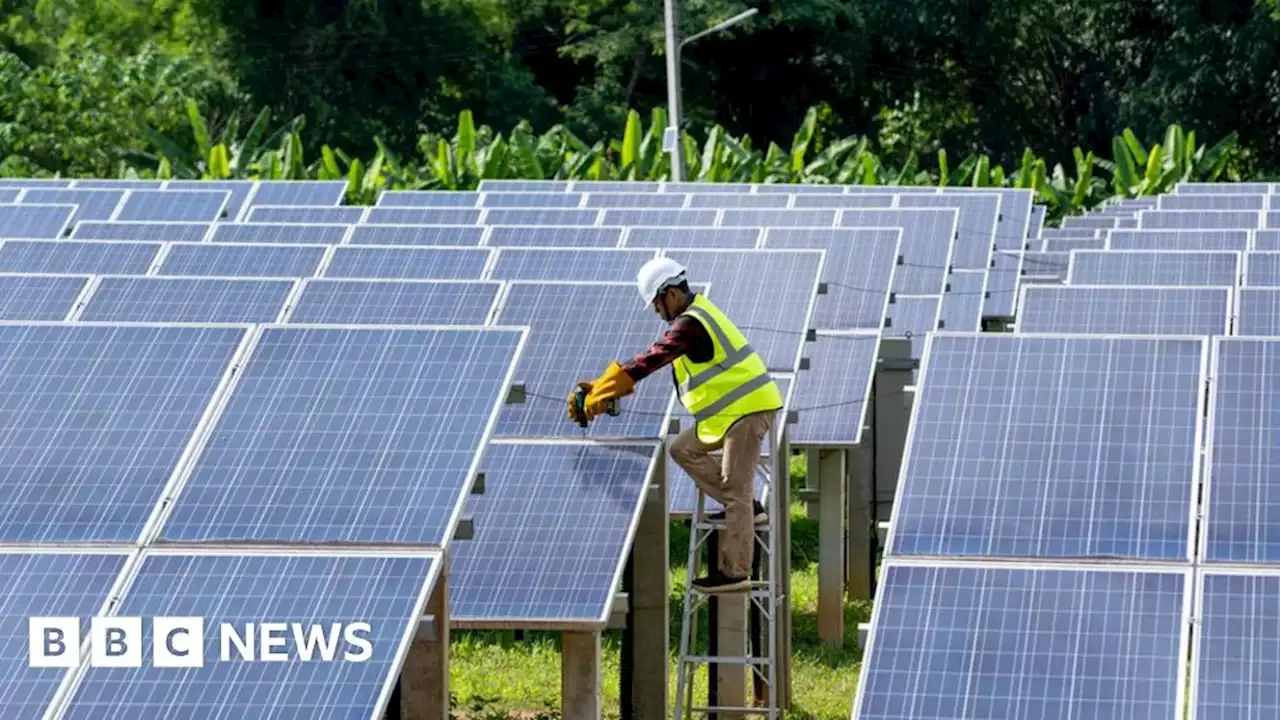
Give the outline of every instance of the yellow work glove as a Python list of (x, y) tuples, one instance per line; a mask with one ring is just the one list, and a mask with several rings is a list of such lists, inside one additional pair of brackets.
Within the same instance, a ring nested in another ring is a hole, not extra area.
[(591, 383), (579, 382), (573, 391), (569, 395), (567, 399), (568, 415), (569, 419), (575, 423), (580, 423), (587, 418), (580, 415), (576, 405), (576, 399), (579, 389), (585, 390), (588, 396), (592, 389)]
[(634, 391), (634, 382), (618, 362), (613, 361), (601, 376), (590, 384), (590, 389), (584, 403), (584, 408), (589, 421), (606, 412), (608, 401), (629, 395)]

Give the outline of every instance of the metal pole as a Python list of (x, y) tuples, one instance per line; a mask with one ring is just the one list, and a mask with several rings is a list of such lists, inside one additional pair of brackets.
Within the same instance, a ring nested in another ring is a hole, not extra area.
[(679, 17), (678, 0), (664, 0), (665, 20), (666, 72), (667, 76), (669, 125), (664, 138), (664, 143), (671, 155), (671, 179), (675, 182), (683, 182), (685, 173), (680, 129), (682, 120), (680, 62), (681, 44), (678, 39), (679, 27)]

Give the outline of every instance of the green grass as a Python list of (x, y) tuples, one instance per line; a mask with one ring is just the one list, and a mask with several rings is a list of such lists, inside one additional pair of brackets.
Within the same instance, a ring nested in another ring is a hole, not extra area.
[[(559, 718), (560, 672), (559, 637), (556, 633), (526, 632), (520, 642), (511, 631), (454, 631), (451, 649), (451, 690), (455, 700), (455, 717), (480, 720)], [(802, 505), (792, 506), (793, 672), (793, 706), (787, 717), (809, 720), (843, 720), (849, 717), (862, 654), (856, 647), (857, 624), (870, 618), (870, 602), (846, 603), (844, 609), (846, 634), (842, 647), (827, 647), (817, 640), (817, 573), (818, 535), (817, 522), (806, 519)], [(672, 674), (670, 686), (674, 695), (675, 654), (678, 644), (687, 552), (688, 532), (682, 523), (671, 523), (671, 621)], [(602, 671), (604, 718), (619, 717), (619, 631), (609, 631), (603, 636)], [(803, 485), (804, 459), (798, 456), (792, 464), (792, 487)], [(701, 686), (695, 692), (706, 693)]]

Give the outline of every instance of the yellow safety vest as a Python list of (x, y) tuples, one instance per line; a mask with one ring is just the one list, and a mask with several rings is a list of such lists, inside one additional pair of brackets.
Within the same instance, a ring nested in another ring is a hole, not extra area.
[(698, 440), (709, 445), (718, 443), (737, 419), (752, 413), (782, 409), (784, 402), (780, 391), (769, 375), (764, 361), (751, 347), (744, 336), (719, 308), (703, 296), (697, 295), (681, 315), (698, 321), (706, 329), (714, 347), (713, 357), (706, 363), (693, 362), (686, 356), (679, 357), (672, 364), (680, 400), (696, 423)]

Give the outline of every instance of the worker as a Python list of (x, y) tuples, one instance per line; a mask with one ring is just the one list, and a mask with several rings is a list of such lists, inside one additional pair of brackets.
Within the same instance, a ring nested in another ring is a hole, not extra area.
[[(753, 350), (741, 332), (713, 302), (689, 289), (685, 268), (671, 258), (656, 258), (642, 265), (636, 277), (640, 295), (671, 328), (653, 346), (624, 365), (615, 361), (594, 382), (578, 384), (586, 393), (581, 417), (571, 394), (568, 413), (573, 421), (591, 420), (605, 412), (609, 401), (632, 394), (636, 383), (670, 363), (679, 398), (696, 423), (682, 431), (670, 446), (670, 455), (704, 493), (718, 501), (725, 508), (708, 519), (726, 523), (718, 561), (719, 572), (693, 582), (704, 593), (740, 592), (749, 589), (755, 547), (754, 526), (768, 520), (762, 505), (754, 499), (755, 481), (763, 440), (775, 424), (777, 411), (783, 407), (783, 398), (760, 356)], [(714, 450), (723, 450), (720, 463), (710, 455)]]

